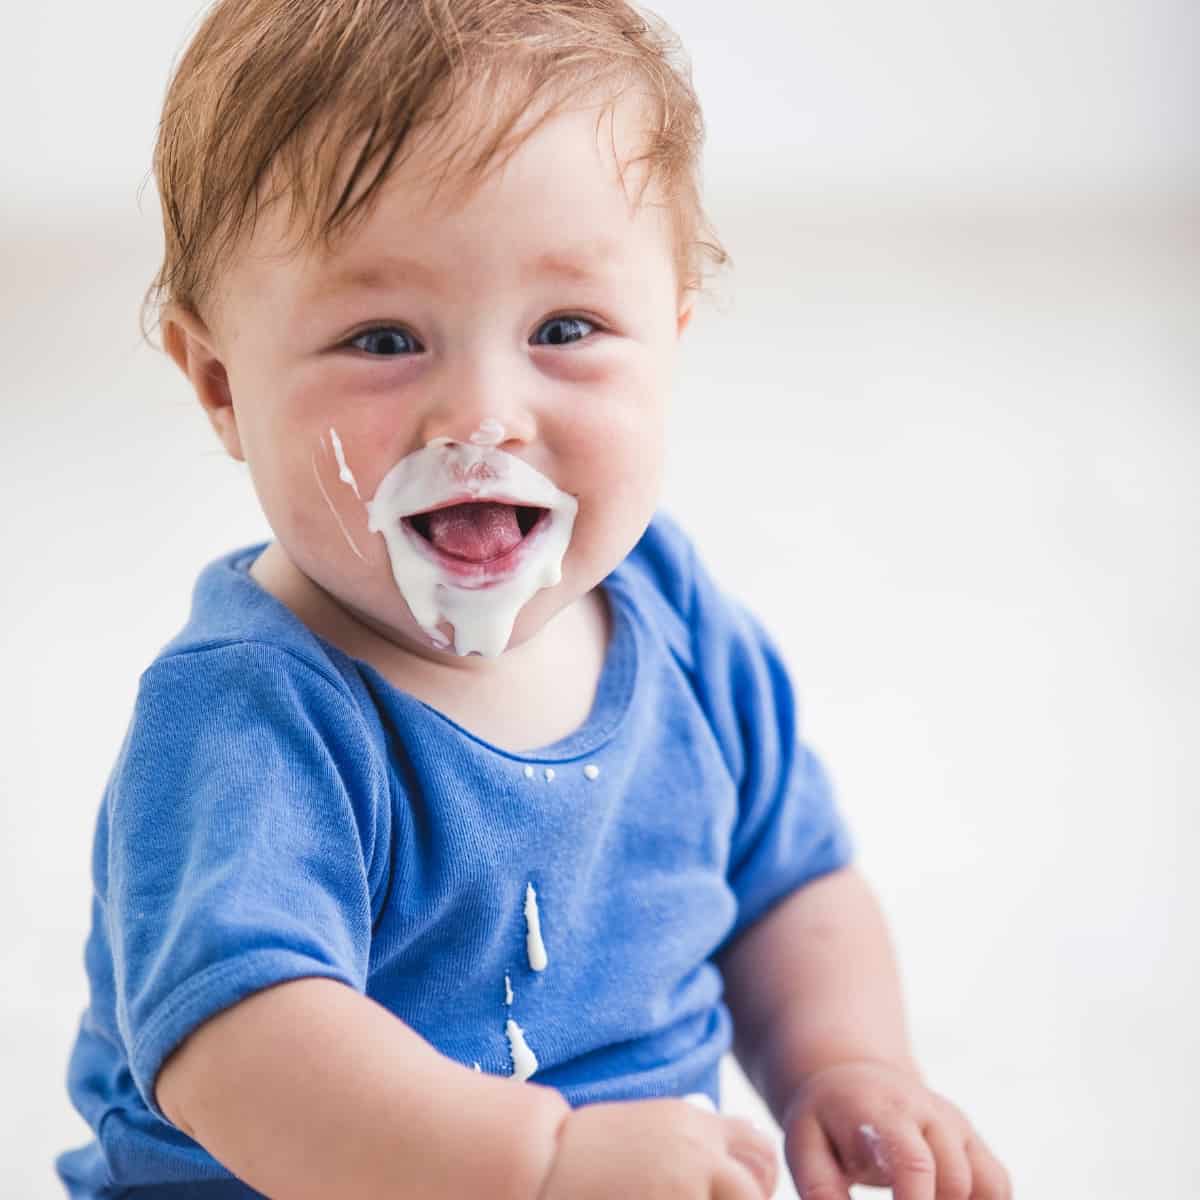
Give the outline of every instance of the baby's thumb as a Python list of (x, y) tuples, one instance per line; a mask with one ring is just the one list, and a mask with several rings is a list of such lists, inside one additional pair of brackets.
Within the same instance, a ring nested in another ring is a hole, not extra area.
[(726, 1118), (727, 1152), (749, 1170), (761, 1188), (763, 1196), (768, 1198), (774, 1195), (778, 1179), (778, 1156), (773, 1142), (767, 1135), (750, 1123), (739, 1119)]

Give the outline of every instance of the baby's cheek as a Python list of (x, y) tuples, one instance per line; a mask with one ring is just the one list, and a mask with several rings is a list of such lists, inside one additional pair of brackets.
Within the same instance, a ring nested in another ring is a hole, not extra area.
[(666, 408), (662, 397), (650, 389), (643, 387), (639, 389), (633, 383), (601, 411), (589, 414), (590, 427), (587, 436), (597, 457), (599, 467), (608, 474), (633, 487), (657, 478), (665, 450), (666, 428)]
[(653, 341), (640, 341), (612, 336), (605, 341), (557, 350), (552, 358), (542, 357), (537, 364), (548, 378), (566, 385), (587, 389), (587, 393), (610, 404), (631, 405), (644, 411), (647, 401), (669, 396), (672, 381), (674, 351)]
[(316, 487), (315, 481), (311, 481), (311, 495), (306, 497), (288, 496), (285, 501), (288, 526), (292, 536), (307, 546), (317, 546), (331, 534), (338, 534), (334, 518)]
[(571, 403), (560, 407), (576, 425), (577, 432), (600, 439), (605, 436), (642, 440), (652, 436), (663, 423), (670, 391), (669, 382), (653, 369), (653, 363), (641, 359), (615, 358), (605, 365), (587, 364), (576, 369), (578, 374), (568, 382), (579, 386), (575, 394), (567, 393)]
[(657, 504), (662, 478), (662, 441), (650, 431), (634, 429), (623, 423), (609, 423), (597, 437), (593, 453), (587, 458), (586, 477), (578, 478), (580, 502), (580, 532), (590, 545), (614, 565), (631, 549), (649, 521)]
[(290, 437), (286, 457), (281, 456), (281, 463), (286, 461), (286, 469), (278, 474), (272, 505), (276, 515), (285, 522), (292, 537), (312, 546), (320, 546), (332, 537), (344, 541), (338, 525), (343, 525), (355, 536), (365, 536), (366, 522), (364, 506), (351, 487), (339, 478), (339, 467), (329, 430), (324, 431), (324, 440), (314, 431), (295, 431)]

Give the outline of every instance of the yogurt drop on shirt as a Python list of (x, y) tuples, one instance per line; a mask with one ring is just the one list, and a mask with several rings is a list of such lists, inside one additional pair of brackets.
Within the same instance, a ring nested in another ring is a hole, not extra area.
[(548, 964), (548, 957), (541, 933), (540, 924), (540, 916), (537, 903), (536, 893), (531, 882), (527, 886), (524, 909), (527, 926), (527, 951), (531, 968), (535, 971), (542, 972)]
[(513, 1065), (513, 1077), (521, 1081), (526, 1080), (536, 1072), (539, 1064), (535, 1055), (526, 1042), (523, 1031), (514, 1019), (508, 1018), (506, 1028)]

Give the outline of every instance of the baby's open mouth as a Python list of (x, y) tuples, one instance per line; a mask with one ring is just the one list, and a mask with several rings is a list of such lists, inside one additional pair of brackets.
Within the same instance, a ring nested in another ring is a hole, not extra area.
[(546, 508), (488, 501), (457, 504), (405, 517), (405, 522), (442, 554), (471, 563), (486, 563), (502, 557), (516, 548), (549, 513)]

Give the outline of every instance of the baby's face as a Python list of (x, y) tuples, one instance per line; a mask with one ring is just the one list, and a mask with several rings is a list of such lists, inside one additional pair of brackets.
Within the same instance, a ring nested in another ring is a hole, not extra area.
[[(592, 589), (628, 552), (652, 516), (660, 484), (666, 411), (678, 338), (687, 317), (680, 309), (670, 218), (649, 189), (643, 205), (632, 207), (641, 179), (633, 170), (622, 188), (606, 124), (597, 138), (595, 110), (567, 113), (550, 121), (465, 199), (429, 198), (417, 156), (388, 179), (367, 219), (332, 246), (290, 254), (280, 206), (268, 211), (246, 248), (224, 272), (210, 334), (233, 401), (221, 430), (227, 447), (248, 463), (263, 509), (281, 547), (296, 567), (353, 615), (399, 646), (429, 656), (454, 652), (454, 596), (481, 609), (506, 594), (516, 623), (487, 654), (529, 640), (552, 616)], [(618, 108), (612, 134), (624, 162), (639, 150), (632, 104)]]

